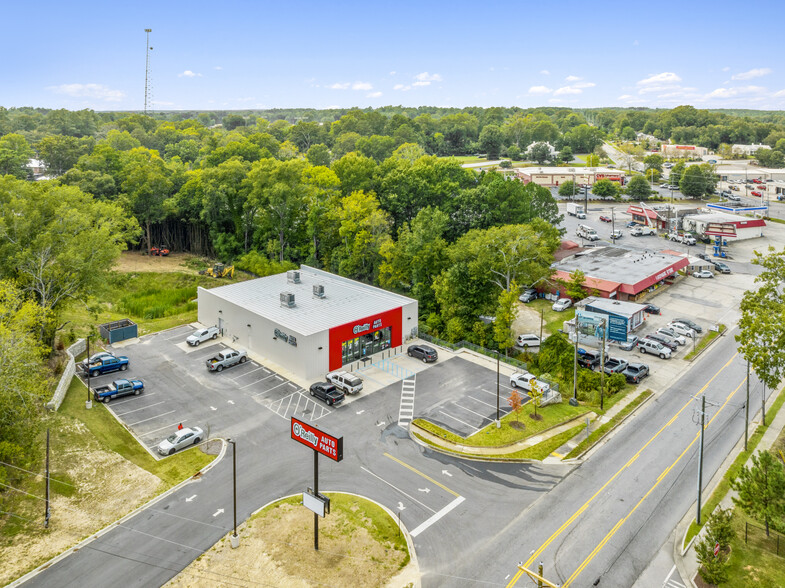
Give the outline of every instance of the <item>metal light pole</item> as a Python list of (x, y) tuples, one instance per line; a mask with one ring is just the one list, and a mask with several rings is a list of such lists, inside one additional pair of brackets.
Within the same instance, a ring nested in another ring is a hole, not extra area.
[(86, 368), (87, 378), (87, 398), (85, 404), (85, 408), (89, 410), (92, 406), (91, 396), (90, 394), (91, 390), (90, 381), (91, 374), (90, 365), (89, 358), (90, 360), (90, 336), (88, 333), (87, 338), (87, 355), (86, 362), (87, 370)]
[(701, 503), (702, 481), (703, 452), (704, 448), (704, 434), (705, 412), (705, 395), (702, 395), (701, 400), (700, 431), (700, 446), (698, 470), (698, 484), (697, 507), (697, 512), (696, 519), (699, 526), (701, 522)]
[(578, 345), (578, 319), (576, 315), (575, 320), (575, 331), (574, 354), (574, 374), (573, 397), (569, 401), (570, 406), (578, 406), (577, 393), (577, 367)]
[(239, 538), (237, 534), (237, 500), (236, 469), (236, 442), (232, 439), (227, 439), (227, 442), (232, 443), (233, 453), (233, 523), (234, 521), (233, 530), (233, 534), (230, 539), (232, 549), (239, 547)]
[(497, 365), (497, 411), (496, 425), (497, 429), (500, 428), (500, 366), (500, 358), (499, 351), (496, 349)]
[(748, 434), (749, 412), (749, 373), (750, 375), (749, 359), (747, 362), (746, 393), (745, 412), (745, 423), (744, 444), (744, 448), (745, 452), (747, 451), (748, 441)]
[(604, 354), (606, 338), (606, 320), (603, 319), (601, 323), (603, 331), (602, 335), (601, 354), (601, 363), (600, 368), (601, 372), (600, 387), (600, 407), (602, 411), (604, 408), (604, 374), (605, 356)]

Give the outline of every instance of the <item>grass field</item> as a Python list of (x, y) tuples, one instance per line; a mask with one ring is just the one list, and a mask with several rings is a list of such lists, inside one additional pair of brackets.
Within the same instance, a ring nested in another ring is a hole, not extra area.
[(575, 308), (571, 307), (564, 311), (559, 312), (552, 310), (553, 302), (543, 298), (540, 298), (527, 304), (527, 306), (533, 309), (538, 313), (541, 311), (543, 312), (543, 327), (544, 333), (553, 334), (562, 328), (562, 322), (571, 320), (575, 315)]
[(723, 323), (718, 325), (719, 331), (710, 331), (704, 336), (701, 339), (694, 349), (685, 355), (684, 360), (690, 361), (698, 355), (709, 343), (726, 331), (726, 327)]
[[(737, 538), (731, 542), (731, 552), (728, 571), (729, 581), (723, 585), (734, 586), (754, 586), (758, 588), (779, 588), (785, 586), (785, 537), (780, 537), (779, 557), (776, 553), (776, 534), (772, 532), (772, 537), (767, 540), (764, 532), (755, 529), (755, 533), (748, 535), (748, 542), (745, 544), (745, 522), (749, 521), (759, 527), (757, 522), (752, 521), (743, 513), (735, 508), (732, 522)], [(769, 548), (765, 548), (764, 544), (768, 544)]]

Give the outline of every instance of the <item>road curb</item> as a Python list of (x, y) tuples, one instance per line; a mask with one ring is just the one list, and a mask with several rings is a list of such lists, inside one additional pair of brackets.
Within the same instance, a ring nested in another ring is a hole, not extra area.
[(226, 452), (228, 444), (224, 439), (213, 439), (212, 441), (222, 441), (222, 449), (217, 457), (194, 475), (169, 489), (115, 521), (89, 536), (65, 551), (57, 555), (21, 577), (8, 584), (6, 588), (12, 588), (21, 585), (70, 555), (86, 546), (94, 540), (102, 536), (140, 512), (155, 504), (191, 483), (197, 481), (213, 467), (222, 460)]

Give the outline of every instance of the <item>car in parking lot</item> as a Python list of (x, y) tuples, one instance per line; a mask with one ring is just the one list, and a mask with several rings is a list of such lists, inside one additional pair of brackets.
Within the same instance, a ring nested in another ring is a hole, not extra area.
[(202, 439), (204, 435), (203, 430), (199, 427), (186, 427), (169, 436), (158, 445), (157, 450), (160, 455), (172, 455), (178, 450), (188, 446), (198, 444)]
[(699, 258), (707, 261), (711, 261), (711, 259), (709, 255), (705, 253), (698, 253), (697, 256)]
[(601, 365), (601, 359), (600, 354), (601, 353), (589, 350), (585, 350), (583, 354), (579, 354), (577, 358), (577, 362), (579, 366), (593, 370)]
[(639, 340), (639, 337), (635, 335), (630, 335), (628, 334), (626, 342), (620, 342), (619, 347), (623, 350), (630, 351), (635, 348)]
[(725, 263), (718, 261), (714, 261), (714, 266), (717, 271), (724, 274), (730, 274), (731, 270), (729, 266), (728, 267)]
[(600, 215), (599, 219), (601, 222), (611, 223), (612, 222), (612, 218), (608, 216), (604, 215)]
[(678, 349), (678, 343), (677, 343), (668, 337), (662, 334), (656, 332), (647, 334), (644, 338), (650, 340), (657, 342), (674, 352)]
[(344, 392), (340, 391), (332, 384), (328, 382), (318, 382), (311, 385), (309, 390), (311, 396), (324, 400), (329, 406), (337, 405), (344, 401), (345, 396)]
[(666, 325), (671, 329), (678, 334), (692, 339), (695, 335), (695, 331), (689, 327), (680, 323), (672, 321)]
[(537, 297), (537, 293), (536, 289), (528, 288), (522, 292), (522, 293), (519, 297), (519, 301), (526, 303), (535, 300)]
[(603, 370), (606, 374), (618, 373), (622, 373), (627, 368), (628, 364), (626, 360), (619, 358), (612, 357), (608, 357), (605, 362)]
[(103, 351), (94, 354), (89, 358), (87, 358), (80, 363), (82, 368), (86, 373), (88, 365), (96, 363), (100, 360), (104, 358), (113, 358), (115, 357), (113, 353)]
[(733, 201), (739, 202), (741, 200), (740, 196), (730, 193), (729, 193), (727, 197), (728, 200)]
[(516, 341), (516, 345), (525, 349), (529, 347), (539, 347), (541, 342), (540, 339), (537, 335), (533, 334), (522, 334), (517, 337)]
[(670, 322), (675, 323), (679, 323), (684, 325), (687, 327), (692, 329), (698, 333), (702, 333), (702, 327), (690, 319), (684, 318), (675, 318)]
[(644, 378), (649, 375), (649, 369), (648, 365), (640, 363), (630, 363), (622, 373), (625, 377), (628, 383), (632, 383), (637, 384)]
[(219, 331), (216, 326), (212, 326), (205, 329), (199, 329), (186, 338), (187, 343), (192, 346), (197, 346), (201, 343), (211, 339), (216, 340), (219, 335)]
[(363, 388), (363, 382), (361, 378), (353, 373), (344, 371), (337, 371), (328, 373), (326, 377), (327, 381), (343, 392), (350, 394), (358, 394)]
[(762, 193), (757, 191), (751, 191), (751, 195), (757, 197), (762, 197)]
[(626, 223), (625, 227), (628, 228), (632, 228), (638, 226), (638, 223), (637, 223), (633, 221), (630, 221)]
[(692, 273), (693, 276), (699, 278), (714, 278), (714, 273), (709, 270), (699, 270)]
[(662, 359), (671, 358), (671, 350), (658, 342), (650, 339), (644, 338), (638, 342), (637, 347), (638, 351), (643, 354), (649, 353), (658, 356)]
[(552, 306), (552, 310), (561, 312), (572, 306), (572, 301), (568, 298), (559, 298)]
[(438, 355), (435, 349), (426, 345), (410, 345), (407, 350), (407, 355), (414, 358), (421, 359), (424, 363), (428, 363), (437, 361)]
[(644, 308), (644, 312), (648, 314), (660, 315), (661, 313), (661, 309), (657, 306), (653, 304), (649, 304)]
[(622, 231), (617, 229), (618, 230), (612, 231), (612, 232), (610, 236), (611, 240), (621, 239), (623, 235)]
[(537, 389), (546, 394), (550, 390), (550, 386), (546, 383), (536, 378), (533, 374), (526, 372), (514, 372), (510, 378), (510, 385), (513, 389), (519, 387), (527, 391), (531, 391), (533, 386), (537, 386)]
[(686, 341), (685, 337), (674, 332), (673, 330), (666, 327), (662, 327), (657, 329), (657, 333), (665, 336), (674, 341), (679, 345), (685, 345)]

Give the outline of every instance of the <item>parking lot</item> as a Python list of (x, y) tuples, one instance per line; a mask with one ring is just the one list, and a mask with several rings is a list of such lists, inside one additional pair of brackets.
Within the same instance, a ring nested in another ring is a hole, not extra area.
[(248, 413), (249, 399), (254, 410), (270, 412), (286, 420), (294, 416), (314, 421), (330, 414), (331, 410), (323, 403), (312, 398), (307, 391), (253, 359), (218, 373), (208, 372), (204, 361), (229, 345), (221, 340), (206, 342), (196, 347), (189, 346), (184, 340), (195, 329), (188, 325), (143, 337), (127, 344), (115, 345), (115, 354), (128, 356), (130, 363), (128, 370), (91, 378), (91, 387), (106, 385), (119, 378), (140, 379), (146, 384), (143, 395), (120, 398), (106, 405), (140, 440), (142, 444), (153, 452), (158, 443), (176, 430), (177, 426), (200, 426), (205, 432), (205, 438), (216, 436), (233, 424), (252, 415)]

